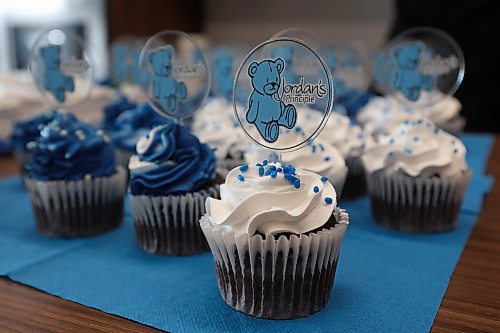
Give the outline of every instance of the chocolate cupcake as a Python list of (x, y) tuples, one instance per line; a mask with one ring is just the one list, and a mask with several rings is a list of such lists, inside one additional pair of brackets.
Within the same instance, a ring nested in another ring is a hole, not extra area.
[(219, 198), (219, 180), (216, 176), (216, 159), (212, 150), (207, 145), (202, 143), (183, 126), (170, 122), (165, 125), (156, 127), (147, 135), (139, 139), (137, 146), (137, 155), (132, 156), (129, 164), (130, 176), (130, 187), (133, 221), (138, 242), (141, 248), (148, 252), (169, 255), (190, 255), (202, 252), (208, 251), (208, 245), (200, 228), (198, 221), (205, 212), (204, 202), (208, 197)]
[(466, 149), (459, 139), (436, 127), (429, 119), (418, 119), (411, 121), (406, 121), (387, 136), (381, 137), (378, 143), (367, 150), (362, 158), (366, 171), (373, 215), (376, 223), (397, 230), (409, 232), (424, 233), (444, 231), (452, 229), (456, 226), (457, 218), (471, 174), (465, 160)]
[(253, 316), (272, 319), (289, 319), (307, 316), (324, 308), (330, 297), (341, 246), (348, 223), (348, 214), (337, 207), (335, 189), (327, 179), (309, 171), (297, 172), (293, 166), (265, 162), (243, 166), (231, 170), (221, 188), (221, 200), (208, 198), (206, 204), (207, 214), (199, 221), (214, 257), (219, 289), (223, 300), (234, 309)]
[(116, 167), (113, 154), (113, 148), (108, 139), (102, 132), (70, 115), (63, 115), (49, 123), (41, 130), (40, 135), (32, 147), (31, 153), (32, 159), (27, 165), (26, 186), (30, 193), (36, 224), (40, 233), (46, 236), (66, 238), (96, 235), (116, 228), (121, 224), (123, 217), (123, 199), (126, 189), (126, 175), (124, 169)]

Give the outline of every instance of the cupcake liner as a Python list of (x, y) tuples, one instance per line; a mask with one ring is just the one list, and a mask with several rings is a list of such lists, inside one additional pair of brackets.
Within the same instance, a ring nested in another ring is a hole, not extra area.
[(272, 319), (289, 319), (307, 316), (324, 308), (328, 302), (333, 285), (340, 250), (348, 223), (348, 216), (345, 211), (337, 208), (334, 214), (339, 223), (331, 228), (308, 234), (275, 237), (271, 236), (264, 238), (259, 234), (249, 237), (236, 238), (234, 232), (211, 224), (208, 215), (203, 216), (200, 223), (214, 257), (220, 293), (225, 302), (236, 310), (253, 316)]
[(107, 177), (91, 178), (73, 181), (58, 180), (54, 181), (39, 181), (25, 177), (27, 188), (30, 194), (37, 227), (40, 233), (48, 237), (65, 238), (88, 236), (100, 234), (116, 228), (120, 225), (123, 219), (123, 198), (126, 191), (126, 174), (122, 168), (118, 168), (116, 173)]
[(348, 169), (347, 177), (345, 183), (340, 200), (345, 201), (354, 200), (362, 197), (366, 195), (367, 191), (367, 186), (365, 176), (365, 172), (363, 164), (359, 155), (355, 157), (350, 157), (346, 158), (346, 162)]
[(377, 172), (367, 175), (372, 211), (376, 223), (383, 226), (400, 231), (419, 233), (439, 232), (452, 229), (456, 226), (456, 222), (467, 186), (472, 175), (471, 171), (467, 170), (452, 177), (423, 179), (402, 174), (387, 175), (383, 172)]
[(220, 198), (220, 192), (219, 185), (213, 186), (193, 193), (189, 193), (181, 195), (174, 195), (153, 197), (142, 195), (137, 196), (131, 195), (132, 214), (137, 240), (141, 248), (146, 251), (152, 253), (171, 255), (190, 255), (208, 251), (209, 247), (199, 225), (199, 220), (205, 213), (205, 202), (208, 197), (216, 198)]
[(26, 170), (25, 165), (30, 162), (30, 153), (22, 149), (16, 148), (13, 152), (16, 162), (17, 162), (21, 178), (24, 187), (26, 187), (24, 177), (26, 173)]

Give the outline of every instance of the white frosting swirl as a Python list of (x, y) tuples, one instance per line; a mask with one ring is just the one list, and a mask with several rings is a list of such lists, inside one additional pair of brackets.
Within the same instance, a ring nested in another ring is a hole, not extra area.
[[(459, 114), (462, 106), (459, 100), (452, 96), (439, 93), (434, 103), (427, 106), (420, 107), (415, 109), (419, 112), (425, 117), (429, 119), (434, 122), (438, 126), (444, 126), (450, 121), (456, 118)], [(423, 92), (424, 94), (427, 92)]]
[(430, 120), (422, 118), (412, 121), (407, 121), (394, 129), (389, 135), (381, 137), (378, 143), (367, 150), (362, 158), (366, 171), (372, 173), (381, 170), (390, 173), (401, 171), (410, 176), (418, 176), (427, 177), (437, 174), (443, 177), (457, 174), (457, 172), (467, 170), (467, 165), (465, 160), (466, 149), (462, 142), (457, 138), (436, 127)]
[[(236, 237), (252, 237), (257, 230), (266, 235), (272, 235), (284, 232), (300, 234), (313, 230), (322, 226), (330, 219), (336, 206), (336, 194), (332, 184), (328, 181), (323, 182), (320, 175), (306, 171), (297, 172), (296, 176), (300, 181), (300, 187), (296, 188), (281, 172), (274, 178), (269, 175), (260, 176), (259, 171), (260, 167), (253, 164), (245, 171), (241, 171), (239, 167), (231, 170), (226, 179), (225, 184), (221, 185), (221, 199), (208, 198), (206, 202), (206, 210), (211, 223), (235, 232)], [(272, 167), (283, 168), (280, 163), (269, 163), (264, 169)], [(245, 177), (240, 181), (239, 176)], [(325, 202), (331, 200), (331, 203)]]
[(194, 134), (199, 138), (201, 142), (207, 143), (211, 147), (216, 149), (215, 154), (219, 160), (225, 159), (229, 155), (237, 155), (245, 149), (245, 147), (250, 141), (240, 128), (234, 116), (232, 105), (223, 98), (213, 98), (208, 101), (197, 114), (191, 127)]
[[(372, 138), (366, 135), (361, 127), (353, 123), (348, 117), (338, 112), (337, 113), (338, 107), (336, 107), (331, 114), (323, 130), (318, 137), (320, 139), (331, 144), (338, 149), (344, 158), (360, 156), (364, 148), (372, 143)], [(308, 123), (316, 127), (322, 116), (320, 112), (307, 108), (302, 108), (299, 110), (305, 119), (304, 123), (308, 126)]]

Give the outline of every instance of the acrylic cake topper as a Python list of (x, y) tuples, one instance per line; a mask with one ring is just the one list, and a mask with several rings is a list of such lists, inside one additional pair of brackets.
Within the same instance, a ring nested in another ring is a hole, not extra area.
[(152, 106), (155, 111), (164, 116), (178, 120), (191, 116), (203, 103), (208, 94), (210, 86), (210, 70), (202, 51), (188, 35), (181, 31), (161, 31), (149, 38), (141, 51), (138, 68), (142, 75), (151, 77), (141, 86)]
[(32, 47), (28, 66), (37, 88), (49, 105), (55, 107), (66, 106), (73, 105), (82, 101), (87, 98), (94, 84), (95, 70), (90, 52), (85, 45), (82, 39), (70, 32), (57, 29), (51, 29), (43, 32), (35, 41)]
[(385, 92), (393, 95), (402, 102), (408, 105), (421, 106), (432, 105), (447, 95), (453, 95), (460, 85), (463, 79), (465, 66), (464, 57), (461, 49), (451, 36), (444, 32), (434, 28), (421, 27), (408, 30), (400, 34), (386, 46), (376, 59), (376, 68), (375, 77), (376, 81)]
[(368, 66), (368, 62), (362, 51), (354, 45), (346, 45), (340, 46), (329, 43), (326, 47), (326, 61), (331, 71), (334, 78), (333, 82), (335, 90), (336, 98), (338, 102), (347, 104), (351, 101), (356, 99), (360, 95), (367, 89), (370, 83), (370, 78)]
[[(326, 124), (332, 108), (334, 95), (331, 74), (325, 62), (316, 51), (302, 40), (286, 37), (272, 39), (262, 43), (256, 47), (247, 55), (238, 69), (234, 83), (233, 98), (235, 114), (242, 129), (253, 141), (266, 148), (279, 152), (292, 151), (300, 148), (309, 143), (319, 134)], [(322, 114), (317, 124), (305, 124), (306, 118), (301, 116), (300, 111), (303, 107), (313, 108)], [(302, 133), (292, 140), (288, 136), (284, 141), (283, 136), (290, 131), (297, 131)], [(250, 80), (251, 90), (246, 89)], [(242, 100), (246, 103), (236, 103)]]

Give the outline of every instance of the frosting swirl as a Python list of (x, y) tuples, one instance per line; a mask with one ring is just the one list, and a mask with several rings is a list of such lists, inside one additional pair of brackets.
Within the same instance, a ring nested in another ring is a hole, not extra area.
[(79, 180), (85, 177), (102, 177), (115, 174), (116, 168), (113, 151), (113, 147), (103, 132), (69, 114), (61, 114), (42, 129), (38, 138), (31, 148), (32, 154), (32, 160), (27, 166), (29, 177), (38, 180)]
[(135, 153), (136, 145), (140, 137), (146, 135), (152, 127), (170, 122), (167, 119), (162, 117), (155, 112), (149, 104), (143, 104), (135, 108), (124, 112), (114, 121), (111, 136), (114, 144), (120, 149)]
[(29, 119), (23, 121), (19, 121), (15, 123), (11, 139), (15, 147), (25, 150), (27, 150), (26, 144), (30, 142), (35, 141), (40, 134), (40, 132), (44, 126), (58, 117), (62, 115), (62, 113), (56, 110), (52, 110), (35, 116)]
[(136, 108), (137, 104), (130, 101), (127, 97), (123, 95), (119, 95), (118, 98), (113, 101), (109, 104), (105, 106), (104, 111), (104, 115), (102, 125), (103, 128), (107, 130), (113, 128), (114, 121), (124, 112)]
[(390, 173), (401, 171), (410, 176), (414, 177), (418, 176), (429, 177), (436, 175), (445, 177), (467, 169), (465, 158), (466, 154), (466, 149), (462, 142), (457, 138), (436, 127), (430, 120), (421, 118), (413, 121), (406, 121), (392, 131), (389, 135), (381, 137), (378, 143), (367, 150), (362, 157), (363, 162), (367, 172), (372, 173), (381, 170)]
[(202, 143), (183, 126), (169, 121), (167, 124), (155, 127), (145, 136), (140, 138), (137, 144), (137, 154), (131, 157), (129, 167), (131, 173), (130, 188), (133, 195), (142, 195), (159, 196), (173, 194), (181, 194), (195, 191), (215, 178), (216, 161), (214, 153), (207, 145)]
[(321, 227), (330, 219), (336, 206), (336, 193), (331, 183), (317, 174), (307, 171), (296, 172), (293, 166), (265, 162), (247, 165), (231, 170), (226, 179), (225, 184), (221, 185), (221, 199), (208, 198), (206, 202), (206, 211), (212, 224), (235, 232), (236, 237), (251, 237), (258, 231), (266, 235), (272, 235), (285, 232), (297, 234), (305, 233)]
[(201, 142), (207, 143), (210, 147), (214, 148), (217, 159), (221, 160), (228, 158), (240, 158), (245, 145), (249, 143), (249, 141), (245, 134), (241, 131), (233, 113), (232, 105), (223, 98), (212, 98), (197, 114), (191, 127), (194, 134), (199, 138)]
[[(434, 92), (433, 94), (438, 94), (435, 103), (430, 105), (417, 108), (417, 111), (421, 113), (425, 117), (429, 119), (438, 126), (442, 126), (455, 118), (459, 116), (462, 106), (459, 100), (452, 96), (441, 93)], [(425, 91), (422, 97), (426, 97), (428, 93)]]

